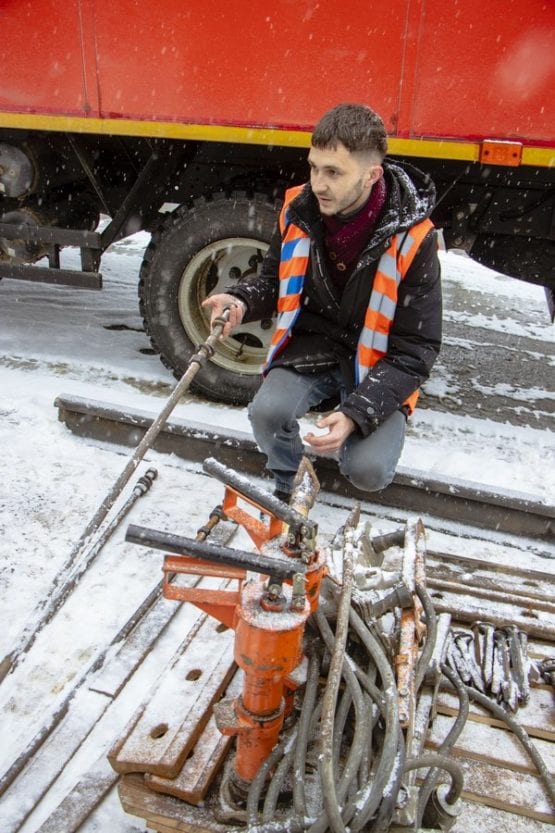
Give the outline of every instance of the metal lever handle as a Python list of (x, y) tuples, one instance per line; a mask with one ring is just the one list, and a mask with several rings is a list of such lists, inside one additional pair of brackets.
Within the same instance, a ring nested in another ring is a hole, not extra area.
[(203, 469), (226, 485), (230, 486), (287, 524), (293, 532), (304, 527), (308, 535), (313, 534), (317, 528), (317, 524), (304, 516), (271, 494), (248, 479), (220, 463), (214, 458), (210, 457), (203, 461)]
[(208, 561), (227, 565), (271, 576), (276, 579), (283, 580), (291, 578), (296, 574), (304, 572), (305, 567), (297, 561), (277, 556), (271, 557), (246, 551), (238, 550), (204, 541), (199, 541), (175, 534), (136, 525), (129, 525), (126, 534), (127, 541), (148, 547), (182, 555), (188, 555)]

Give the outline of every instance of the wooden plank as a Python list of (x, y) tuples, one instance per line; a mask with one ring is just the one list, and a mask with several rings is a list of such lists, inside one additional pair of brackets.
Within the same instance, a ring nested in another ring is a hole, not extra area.
[[(555, 622), (555, 604), (546, 599), (552, 598), (553, 589), (550, 585), (544, 592), (539, 591), (534, 595), (521, 589), (516, 590), (509, 585), (490, 580), (485, 576), (476, 575), (471, 580), (464, 580), (464, 590), (465, 596), (469, 595), (478, 599), (483, 599), (494, 608), (500, 602), (505, 603), (507, 598), (511, 598), (511, 604), (523, 610), (535, 612), (536, 614), (540, 611)], [(427, 579), (427, 585), (432, 590), (447, 591), (458, 595), (461, 588), (461, 577), (450, 575), (448, 581), (433, 575)]]
[(144, 819), (149, 828), (164, 833), (215, 833), (229, 833), (230, 827), (216, 821), (211, 807), (194, 807), (185, 803), (174, 797), (157, 793), (147, 787), (142, 777), (135, 774), (128, 774), (121, 778), (118, 785), (118, 792), (122, 806), (126, 813)]
[[(112, 698), (116, 697), (131, 676), (147, 655), (156, 641), (179, 611), (179, 605), (173, 605), (161, 596), (154, 603), (152, 607), (140, 621), (127, 639), (119, 645), (116, 653), (110, 657), (110, 661), (104, 664), (94, 676), (89, 684), (89, 689), (106, 695)], [(192, 609), (188, 618), (192, 627), (201, 614), (198, 610)], [(190, 576), (189, 586), (194, 586), (198, 581), (197, 577)]]
[(500, 536), (500, 540), (481, 539), (479, 530), (474, 529), (471, 536), (456, 531), (455, 533), (443, 531), (428, 525), (426, 529), (427, 547), (427, 557), (433, 559), (449, 560), (468, 566), (469, 571), (481, 567), (490, 568), (493, 564), (499, 572), (506, 573), (520, 574), (524, 577), (553, 580), (552, 561), (555, 556), (555, 548), (553, 543), (530, 538), (526, 539), (519, 537), (511, 539), (507, 536)]
[(207, 618), (186, 650), (165, 674), (145, 705), (139, 709), (135, 721), (131, 721), (130, 731), (116, 743), (107, 758), (118, 773), (139, 772), (148, 772), (167, 778), (175, 779), (209, 718), (211, 706), (221, 695), (234, 671), (233, 652), (234, 631), (225, 628), (215, 620)]
[(555, 642), (555, 617), (550, 615), (545, 612), (537, 613), (532, 609), (528, 609), (513, 603), (499, 599), (494, 602), (479, 598), (468, 593), (456, 593), (443, 590), (436, 590), (431, 589), (430, 593), (436, 613), (446, 612), (451, 613), (455, 621), (471, 624), (478, 620), (490, 622), (497, 626), (502, 627), (506, 626), (508, 622), (525, 631), (530, 637), (548, 641)]
[(147, 773), (145, 775), (145, 781), (149, 788), (164, 794), (172, 795), (191, 804), (197, 805), (204, 800), (207, 791), (214, 777), (224, 760), (233, 740), (231, 736), (224, 736), (220, 733), (212, 716), (197, 741), (193, 751), (186, 760), (177, 777), (173, 779), (168, 779)]
[[(213, 715), (198, 740), (192, 752), (188, 757), (176, 779), (166, 779), (149, 773), (145, 774), (145, 783), (152, 789), (158, 792), (171, 795), (196, 805), (203, 801), (213, 780), (224, 760), (233, 741), (232, 737), (222, 735), (218, 729)], [(238, 671), (234, 676), (225, 693), (225, 698), (235, 698), (241, 694), (243, 682), (243, 674)]]
[[(480, 760), (516, 771), (536, 773), (538, 772), (516, 736), (511, 732), (496, 727), (488, 726), (469, 720), (465, 726), (450, 754)], [(453, 724), (454, 720), (444, 715), (436, 715), (425, 745), (434, 749), (440, 746)], [(550, 772), (555, 774), (555, 743), (535, 738), (534, 745), (544, 760)]]
[[(10, 833), (17, 830), (54, 783), (68, 762), (104, 714), (167, 625), (177, 614), (184, 632), (194, 633), (194, 625), (204, 614), (191, 606), (178, 606), (159, 597), (144, 613), (127, 639), (122, 640), (101, 669), (94, 675), (88, 687), (78, 690), (68, 706), (68, 711), (52, 734), (33, 756), (20, 775), (14, 787), (8, 790), (0, 800), (0, 814), (4, 820), (3, 833)], [(190, 577), (191, 584), (195, 584), (198, 579)], [(26, 801), (20, 800), (23, 794)]]
[(470, 801), (461, 799), (461, 812), (450, 833), (553, 833), (553, 825), (509, 812)]
[[(555, 742), (555, 714), (553, 690), (542, 687), (532, 687), (530, 694), (530, 700), (528, 704), (519, 708), (515, 718), (530, 736)], [(437, 697), (437, 710), (438, 714), (453, 715), (459, 714), (459, 702), (457, 696), (442, 690)], [(469, 719), (478, 723), (504, 728), (505, 724), (493, 717), (491, 712), (474, 703), (470, 703)]]
[(105, 712), (111, 701), (105, 696), (82, 689), (77, 693), (65, 718), (30, 761), (11, 787), (0, 799), (0, 817), (2, 821), (2, 833), (16, 833), (59, 776), (66, 764), (78, 750), (94, 726)]
[(429, 586), (439, 587), (441, 582), (464, 585), (464, 589), (473, 588), (473, 590), (492, 591), (492, 598), (499, 592), (510, 593), (512, 599), (522, 598), (523, 602), (533, 600), (551, 611), (555, 606), (550, 600), (555, 599), (555, 581), (544, 578), (539, 579), (518, 571), (508, 573), (497, 570), (495, 563), (479, 567), (464, 561), (434, 559), (427, 556), (427, 582)]
[(463, 796), (468, 799), (500, 809), (541, 821), (555, 823), (555, 814), (539, 778), (524, 772), (516, 773), (504, 768), (465, 758), (457, 758), (458, 762), (462, 767), (464, 775), (464, 783)]
[(553, 643), (545, 642), (539, 642), (535, 640), (528, 642), (528, 653), (530, 657), (541, 660), (549, 658), (555, 658), (555, 646)]
[(110, 766), (104, 754), (96, 762), (91, 769), (84, 774), (73, 788), (34, 833), (76, 833), (82, 825), (114, 785), (119, 776)]

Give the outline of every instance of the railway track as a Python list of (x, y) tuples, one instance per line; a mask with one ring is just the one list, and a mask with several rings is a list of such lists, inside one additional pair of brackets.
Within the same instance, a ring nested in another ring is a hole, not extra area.
[[(60, 677), (60, 655), (47, 667), (41, 666), (46, 645), (56, 646), (61, 634), (89, 601), (92, 587), (99, 587), (112, 572), (113, 582), (131, 550), (120, 538), (111, 544), (36, 640), (24, 660), (0, 687), (0, 708), (11, 712), (16, 737), (10, 759), (4, 756), (0, 771), (2, 833), (89, 833), (107, 801), (112, 813), (123, 813), (113, 798), (117, 776), (105, 757), (114, 740), (158, 680), (161, 668), (171, 669), (175, 659), (193, 643), (206, 618), (188, 605), (181, 606), (161, 600), (159, 582), (150, 566), (145, 571), (145, 598), (118, 599), (121, 609), (112, 624), (111, 635), (101, 643), (76, 637), (65, 659), (64, 672)], [(538, 661), (555, 654), (555, 585), (553, 574), (553, 508), (510, 491), (499, 495), (467, 483), (431, 481), (420, 473), (401, 471), (392, 486), (373, 501), (361, 503), (362, 521), (387, 533), (411, 516), (424, 515), (427, 535), (427, 584), (437, 612), (448, 612), (461, 628), (481, 619), (500, 627), (510, 622), (528, 634), (531, 656)], [(464, 758), (470, 784), (463, 816), (453, 831), (469, 830), (468, 820), (481, 826), (486, 815), (494, 813), (497, 829), (520, 833), (547, 830), (550, 809), (545, 800), (521, 798), (515, 785), (525, 771), (531, 797), (542, 793), (528, 762), (514, 772), (508, 751), (495, 758), (488, 757), (487, 738), (477, 759), (472, 753), (472, 736), (458, 753)], [(198, 483), (188, 500), (217, 501), (219, 487), (201, 471), (198, 462), (212, 455), (233, 468), (239, 458), (241, 471), (259, 477), (264, 463), (249, 438), (237, 432), (222, 433), (175, 419), (168, 423), (154, 450), (179, 455)], [(56, 401), (60, 419), (76, 434), (95, 440), (135, 446), (152, 418), (137, 411), (120, 412), (102, 403), (59, 395)], [(126, 774), (119, 789), (125, 811), (141, 816), (156, 830), (180, 830), (181, 801), (145, 793), (141, 777)], [(314, 513), (324, 545), (343, 521), (357, 495), (345, 486), (341, 492), (328, 490), (336, 481), (332, 461), (321, 460), (315, 465), (323, 487)], [(541, 740), (551, 757), (555, 734), (552, 694), (547, 685), (535, 684), (531, 704), (521, 714), (530, 733)], [(482, 786), (489, 766), (501, 771), (506, 787), (492, 797)], [(496, 744), (495, 724), (477, 708), (473, 720), (487, 728), (489, 742)], [(161, 454), (157, 456), (161, 487), (176, 476), (175, 462), (160, 466)], [(441, 705), (442, 721), (448, 721), (454, 706), (446, 694)], [(45, 710), (43, 694), (57, 687), (58, 698)], [(109, 589), (95, 601), (99, 606), (111, 604)], [(201, 579), (201, 586), (214, 586), (214, 579)]]
[[(371, 497), (374, 504), (440, 517), (446, 520), (550, 542), (555, 542), (555, 507), (509, 489), (495, 492), (469, 482), (452, 479), (440, 481), (421, 472), (399, 467), (392, 485)], [(241, 472), (256, 475), (264, 474), (264, 460), (251, 437), (244, 433), (228, 428), (224, 430), (172, 417), (160, 432), (152, 448), (158, 451), (172, 454), (197, 463), (214, 454), (225, 465), (236, 466), (239, 458)], [(61, 420), (73, 432), (81, 436), (131, 447), (136, 446), (153, 422), (153, 416), (143, 411), (128, 408), (124, 410), (100, 401), (61, 394), (54, 400)], [(357, 500), (363, 500), (367, 497), (337, 475), (337, 467), (333, 460), (321, 456), (313, 462), (323, 490)]]

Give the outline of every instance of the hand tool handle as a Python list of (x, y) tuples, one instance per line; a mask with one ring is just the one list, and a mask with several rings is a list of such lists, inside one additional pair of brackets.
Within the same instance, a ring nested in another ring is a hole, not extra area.
[(137, 525), (129, 525), (126, 534), (127, 541), (151, 548), (188, 556), (240, 568), (284, 580), (305, 571), (304, 565), (296, 560), (275, 556), (270, 557), (262, 554), (239, 550), (177, 535), (170, 533)]

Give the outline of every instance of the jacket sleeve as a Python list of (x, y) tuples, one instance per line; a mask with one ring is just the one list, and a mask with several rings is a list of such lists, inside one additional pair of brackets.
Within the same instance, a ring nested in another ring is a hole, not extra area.
[(439, 351), (441, 343), (442, 305), (439, 259), (437, 253), (436, 234), (433, 230), (425, 238), (399, 288), (395, 317), (389, 334), (388, 351), (369, 371), (365, 378), (346, 399), (339, 409), (353, 419), (364, 436), (370, 434), (389, 416), (401, 407), (405, 401), (428, 377)]
[(260, 273), (256, 276), (224, 288), (226, 292), (244, 301), (247, 308), (243, 320), (245, 322), (257, 321), (266, 318), (271, 318), (276, 312), (279, 289), (279, 268), (281, 249), (281, 236), (277, 225), (262, 263)]

